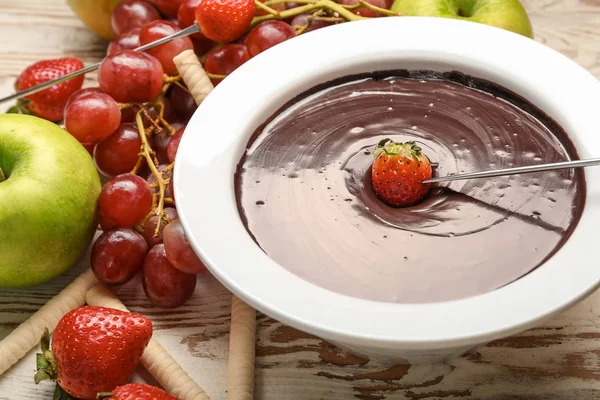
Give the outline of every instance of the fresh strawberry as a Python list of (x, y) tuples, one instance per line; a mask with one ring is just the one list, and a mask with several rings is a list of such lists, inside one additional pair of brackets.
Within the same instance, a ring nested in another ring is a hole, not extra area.
[(28, 104), (30, 110), (37, 116), (52, 122), (57, 122), (63, 120), (63, 112), (64, 110), (62, 105), (57, 105), (41, 103), (33, 102), (33, 101)]
[(246, 32), (250, 27), (256, 8), (254, 0), (201, 0), (196, 9), (195, 16), (203, 34), (209, 39), (215, 42), (226, 43), (236, 40)]
[(42, 340), (42, 355), (37, 356), (38, 368), (35, 378), (36, 383), (46, 379), (56, 380), (59, 386), (68, 394), (78, 399), (91, 400), (96, 398), (97, 393), (108, 392), (118, 386), (123, 385), (129, 380), (139, 363), (141, 356), (152, 336), (152, 324), (148, 319), (138, 314), (120, 311), (112, 308), (84, 306), (67, 313), (59, 322), (52, 337), (52, 352), (48, 350), (49, 339), (46, 334)]
[(177, 400), (176, 397), (156, 387), (145, 384), (135, 383), (130, 383), (116, 388), (110, 393), (100, 393), (98, 396), (99, 399), (112, 400)]
[(429, 185), (422, 182), (432, 177), (432, 169), (429, 159), (422, 153), (422, 149), (414, 142), (400, 143), (394, 142), (389, 139), (383, 139), (377, 146), (373, 153), (375, 160), (372, 167), (372, 178), (373, 188), (378, 197), (387, 204), (394, 207), (404, 207), (412, 205), (422, 200), (427, 194), (429, 190)]
[[(21, 91), (40, 84), (54, 79), (83, 68), (84, 64), (78, 58), (70, 58), (53, 59), (40, 61), (26, 68), (17, 79), (17, 89)], [(59, 83), (39, 92), (25, 97), (40, 105), (59, 105), (63, 106), (71, 94), (82, 87), (84, 80), (84, 76), (82, 75)]]
[(8, 109), (6, 113), (14, 113), (19, 114), (34, 115), (52, 122), (60, 122), (63, 118), (63, 107), (60, 105), (57, 106), (52, 104), (48, 105), (33, 102), (27, 99), (20, 98), (14, 106)]

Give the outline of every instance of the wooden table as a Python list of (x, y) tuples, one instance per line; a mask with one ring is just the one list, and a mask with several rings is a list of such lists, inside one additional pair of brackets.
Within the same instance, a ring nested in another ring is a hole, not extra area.
[[(256, 367), (256, 399), (294, 399), (457, 399), (554, 399), (600, 399), (600, 291), (586, 300), (541, 326), (519, 335), (494, 342), (446, 365), (416, 366), (401, 365), (390, 367), (346, 354), (321, 340), (288, 327), (265, 316), (259, 316)], [(226, 392), (230, 294), (210, 276), (204, 276), (200, 281), (193, 299), (185, 306), (175, 311), (159, 310), (150, 306), (143, 293), (139, 282), (129, 282), (118, 294), (128, 307), (151, 318), (155, 327), (155, 337), (179, 362), (213, 399), (226, 399)], [(0, 0), (0, 97), (11, 93), (15, 78), (28, 65), (38, 60), (66, 55), (80, 57), (87, 65), (103, 57), (106, 44), (86, 30), (62, 0)], [(526, 0), (525, 5), (532, 19), (537, 40), (565, 54), (600, 77), (600, 0)], [(59, 291), (86, 267), (87, 255), (80, 264), (64, 276), (38, 288), (23, 290), (0, 290), (0, 339)], [(0, 378), (0, 399), (51, 399), (52, 384), (33, 384), (34, 351)], [(151, 379), (141, 369), (136, 379)], [(86, 84), (93, 85), (95, 76), (89, 75)]]

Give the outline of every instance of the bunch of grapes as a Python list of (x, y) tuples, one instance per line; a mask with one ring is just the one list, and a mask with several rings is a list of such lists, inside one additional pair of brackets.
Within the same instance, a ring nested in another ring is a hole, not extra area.
[(215, 86), (249, 59), (270, 48), (297, 35), (344, 21), (389, 14), (391, 0), (340, 0), (336, 2), (328, 0), (305, 1), (297, 3), (273, 0), (257, 3), (252, 29), (230, 43), (215, 43), (201, 33), (176, 39), (146, 52), (138, 52), (133, 49), (172, 34), (195, 23), (198, 7), (203, 0), (126, 0), (117, 5), (112, 16), (113, 27), (119, 36), (110, 43), (98, 73), (98, 87), (81, 89), (81, 80), (67, 87), (63, 82), (60, 95), (67, 99), (60, 104), (65, 129), (86, 147), (92, 156), (99, 172), (106, 178), (98, 203), (99, 227), (103, 231), (92, 247), (91, 267), (99, 280), (109, 285), (125, 284), (141, 271), (143, 287), (150, 301), (159, 307), (172, 308), (182, 305), (191, 297), (196, 285), (196, 275), (205, 272), (206, 268), (191, 247), (178, 217), (172, 180), (173, 167), (180, 141), (188, 122), (196, 108), (196, 102), (178, 74), (173, 58), (185, 50), (194, 50)]

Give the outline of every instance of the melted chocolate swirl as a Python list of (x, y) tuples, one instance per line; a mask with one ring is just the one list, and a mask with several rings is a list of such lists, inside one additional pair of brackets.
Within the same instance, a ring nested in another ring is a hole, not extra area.
[(444, 301), (480, 294), (508, 284), (539, 266), (561, 246), (573, 230), (582, 211), (585, 188), (581, 171), (566, 170), (480, 180), (456, 181), (434, 188), (426, 200), (416, 206), (399, 209), (389, 207), (378, 200), (371, 188), (370, 169), (373, 160), (371, 152), (379, 140), (387, 136), (396, 141), (415, 140), (436, 166), (434, 171), (438, 175), (561, 161), (577, 158), (573, 145), (559, 126), (534, 106), (510, 92), (489, 82), (454, 73), (444, 74), (422, 71), (395, 71), (346, 78), (317, 87), (286, 105), (255, 133), (235, 175), (239, 208), (248, 230), (266, 253), (290, 271), (318, 285), (344, 294), (378, 301), (410, 303)]

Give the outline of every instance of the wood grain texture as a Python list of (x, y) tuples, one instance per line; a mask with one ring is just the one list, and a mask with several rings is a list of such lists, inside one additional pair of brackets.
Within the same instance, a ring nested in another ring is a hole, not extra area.
[[(583, 400), (600, 399), (600, 291), (537, 328), (509, 338), (493, 342), (448, 364), (421, 366), (401, 365), (390, 367), (347, 354), (322, 340), (290, 328), (263, 315), (258, 316), (257, 326), (255, 398), (269, 400), (303, 399), (318, 400), (357, 399), (372, 400), (431, 399), (543, 400)], [(210, 276), (200, 277), (194, 297), (188, 304), (175, 311), (154, 308), (147, 301), (137, 279), (116, 290), (127, 307), (150, 317), (155, 325), (155, 337), (214, 400), (226, 399), (228, 343), (231, 294)], [(96, 61), (104, 54), (106, 43), (90, 34), (73, 15), (63, 0), (0, 0), (0, 96), (11, 93), (15, 78), (24, 67), (38, 59), (68, 55), (78, 56), (88, 63)], [(600, 0), (528, 0), (523, 2), (531, 16), (537, 40), (559, 51), (600, 77)], [(64, 276), (37, 288), (25, 290), (0, 290), (0, 338), (5, 336), (86, 268), (87, 254), (81, 262)], [(34, 357), (33, 350), (0, 379), (0, 400), (51, 399), (52, 385), (33, 383)], [(153, 382), (141, 368), (135, 379)], [(86, 78), (86, 86), (94, 83), (94, 74)]]

